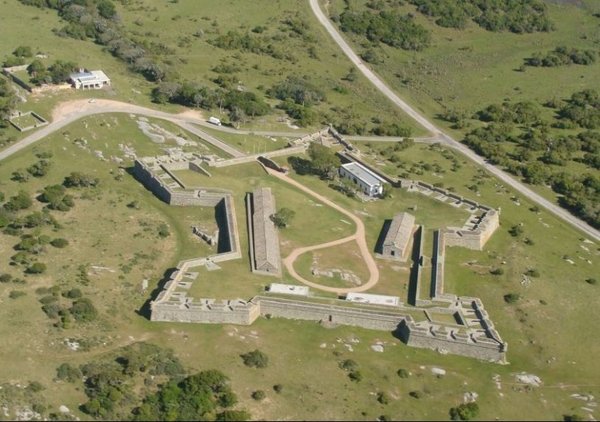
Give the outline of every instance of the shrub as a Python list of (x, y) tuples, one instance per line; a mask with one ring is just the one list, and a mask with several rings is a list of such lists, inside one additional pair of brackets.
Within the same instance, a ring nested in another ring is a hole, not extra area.
[[(595, 285), (597, 284), (597, 280), (594, 278), (589, 278), (585, 280), (586, 282), (587, 283), (591, 285)], [(1, 275), (0, 277), (1, 279)]]
[(82, 293), (80, 289), (76, 288), (73, 288), (63, 293), (63, 296), (67, 298), (73, 299), (77, 299), (82, 297)]
[(477, 403), (473, 402), (469, 403), (463, 403), (456, 407), (451, 408), (449, 412), (451, 420), (456, 421), (467, 421), (477, 417), (479, 411), (479, 407)]
[(407, 370), (402, 368), (397, 371), (397, 374), (399, 377), (404, 379), (409, 377), (409, 371), (407, 371)]
[(377, 395), (377, 401), (382, 404), (385, 405), (389, 404), (389, 399), (388, 395), (384, 392), (378, 392)]
[(67, 239), (61, 238), (57, 238), (55, 239), (54, 239), (49, 243), (53, 246), (57, 248), (63, 248), (67, 246), (68, 246), (69, 243)]
[(358, 365), (354, 360), (350, 359), (343, 360), (345, 361), (340, 362), (339, 367), (347, 371), (353, 371), (358, 369)]
[(268, 356), (259, 350), (257, 348), (256, 350), (240, 355), (243, 360), (244, 364), (249, 367), (262, 368), (267, 367), (268, 363)]
[(266, 398), (266, 393), (262, 390), (257, 390), (253, 392), (251, 396), (254, 400), (259, 401), (260, 401)]
[(81, 379), (82, 375), (81, 371), (76, 367), (68, 363), (62, 363), (57, 369), (57, 377), (58, 379), (67, 381), (72, 383), (77, 381)]
[(26, 295), (26, 293), (24, 291), (14, 290), (9, 293), (9, 298), (13, 299), (17, 299), (18, 298)]
[(517, 302), (521, 298), (519, 294), (515, 293), (510, 293), (503, 296), (505, 302), (509, 304), (512, 304)]
[(493, 275), (503, 275), (504, 273), (504, 269), (499, 267), (491, 270), (490, 273)]
[(4, 273), (0, 275), (0, 283), (7, 283), (11, 281), (13, 276), (7, 273)]
[(40, 382), (36, 381), (31, 381), (27, 387), (27, 391), (28, 390), (35, 393), (44, 390), (44, 388), (42, 384)]
[(217, 414), (216, 417), (216, 421), (246, 421), (250, 419), (250, 414), (245, 411), (227, 410)]
[(277, 393), (280, 394), (283, 390), (283, 385), (281, 384), (276, 384), (273, 386), (273, 390)]
[(417, 390), (409, 392), (409, 396), (410, 396), (416, 399), (420, 399), (423, 395), (423, 393)]
[(526, 271), (526, 275), (531, 277), (538, 278), (540, 275), (539, 271), (535, 269), (530, 269)]
[(352, 382), (357, 382), (357, 383), (361, 381), (363, 377), (362, 376), (361, 372), (357, 370), (356, 370), (349, 372), (348, 376)]
[(39, 299), (39, 302), (44, 305), (51, 304), (49, 303), (54, 303), (58, 301), (58, 298), (55, 296), (51, 295), (47, 295)]
[(158, 228), (158, 233), (159, 237), (164, 238), (168, 237), (170, 234), (169, 228), (167, 224), (163, 223), (161, 223)]
[(47, 268), (46, 264), (38, 262), (36, 262), (29, 266), (26, 271), (29, 274), (41, 274), (45, 272)]
[(76, 321), (83, 322), (89, 322), (95, 320), (97, 316), (97, 311), (90, 299), (86, 298), (81, 298), (75, 301), (70, 309), (70, 312)]

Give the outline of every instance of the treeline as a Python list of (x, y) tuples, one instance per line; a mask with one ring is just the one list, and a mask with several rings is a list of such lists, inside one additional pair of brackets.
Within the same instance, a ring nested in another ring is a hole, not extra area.
[(345, 32), (350, 32), (367, 37), (371, 41), (381, 42), (390, 46), (407, 50), (421, 51), (430, 45), (431, 41), (431, 37), (430, 32), (421, 25), (415, 22), (413, 18), (409, 15), (403, 15), (396, 11), (392, 10), (382, 10), (376, 13), (370, 11), (356, 12), (348, 9), (339, 16), (339, 22), (341, 29)]
[[(548, 185), (561, 196), (560, 200), (561, 204), (595, 227), (600, 227), (600, 179), (594, 171), (600, 170), (600, 132), (591, 130), (600, 128), (600, 96), (596, 90), (584, 90), (575, 93), (563, 103), (550, 102), (545, 106), (552, 106), (556, 111), (554, 124), (544, 119), (541, 107), (533, 102), (504, 103), (491, 105), (477, 112), (473, 117), (489, 124), (471, 130), (464, 139), (464, 143), (480, 155), (486, 157), (492, 164), (499, 165), (531, 184)], [(593, 173), (572, 174), (565, 168), (570, 161), (581, 163)], [(561, 128), (578, 129), (587, 129), (575, 134), (563, 135), (556, 131)]]
[(201, 107), (209, 110), (216, 107), (227, 109), (230, 113), (230, 119), (234, 122), (245, 122), (248, 117), (255, 117), (268, 114), (271, 108), (262, 98), (251, 92), (245, 92), (234, 89), (228, 91), (221, 89), (212, 89), (194, 82), (163, 82), (153, 89), (152, 94), (153, 101), (159, 103), (164, 103), (169, 102), (191, 107)]
[(573, 64), (586, 65), (595, 64), (597, 55), (595, 50), (584, 50), (576, 48), (568, 48), (564, 46), (560, 46), (546, 53), (536, 53), (531, 57), (525, 59), (525, 64), (529, 66), (538, 67), (554, 67)]
[(496, 32), (509, 31), (515, 33), (547, 32), (553, 30), (554, 26), (547, 14), (547, 7), (542, 0), (464, 0), (460, 1), (452, 0), (409, 0), (409, 2), (417, 6), (418, 11), (428, 16), (436, 17), (436, 25), (464, 30), (470, 19), (486, 30)]

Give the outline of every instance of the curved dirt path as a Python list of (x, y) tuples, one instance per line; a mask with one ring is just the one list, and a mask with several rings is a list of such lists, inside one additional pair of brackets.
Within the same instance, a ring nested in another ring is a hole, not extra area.
[[(355, 215), (323, 196), (313, 191), (304, 185), (285, 175), (270, 169), (266, 168), (267, 172), (271, 175), (294, 186), (315, 198), (324, 204), (340, 212), (352, 220), (356, 226), (356, 231), (353, 235), (340, 239), (329, 242), (311, 246), (294, 249), (282, 262), (292, 277), (306, 285), (325, 291), (341, 294), (352, 292), (360, 292), (368, 290), (378, 283), (379, 279), (379, 271), (376, 263), (373, 257), (370, 253), (366, 240), (366, 232), (363, 222)], [(293, 265), (297, 258), (304, 253), (329, 247), (341, 245), (355, 240), (357, 244), (362, 257), (369, 271), (370, 275), (368, 281), (360, 286), (352, 288), (336, 288), (322, 285), (306, 280), (297, 273)]]
[(319, 0), (309, 0), (311, 9), (319, 22), (334, 40), (350, 60), (377, 89), (398, 107), (431, 133), (439, 142), (458, 151), (476, 163), (480, 165), (499, 179), (530, 200), (540, 205), (558, 217), (594, 239), (600, 241), (600, 232), (582, 220), (576, 217), (566, 210), (543, 197), (527, 187), (504, 171), (491, 164), (464, 145), (446, 134), (410, 105), (403, 100), (374, 73), (359, 57), (345, 40), (322, 10), (319, 4)]

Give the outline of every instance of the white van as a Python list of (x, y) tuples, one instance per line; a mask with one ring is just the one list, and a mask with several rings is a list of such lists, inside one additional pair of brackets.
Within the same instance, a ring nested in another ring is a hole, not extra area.
[(221, 122), (220, 119), (211, 116), (208, 120), (209, 123), (219, 126), (221, 126)]

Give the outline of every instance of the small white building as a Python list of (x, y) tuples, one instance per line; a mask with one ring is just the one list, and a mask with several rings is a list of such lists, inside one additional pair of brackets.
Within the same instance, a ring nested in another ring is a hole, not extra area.
[(107, 75), (101, 70), (97, 70), (95, 71), (83, 71), (72, 73), (70, 76), (70, 80), (74, 88), (79, 89), (99, 89), (105, 86), (110, 86), (111, 82)]
[(393, 306), (397, 306), (401, 305), (400, 298), (396, 296), (380, 295), (364, 293), (358, 293), (352, 292), (347, 294), (346, 301), (354, 302), (358, 303), (378, 305)]
[(350, 162), (341, 166), (339, 171), (340, 176), (349, 180), (358, 185), (361, 191), (365, 194), (372, 197), (383, 194), (383, 185), (386, 181), (367, 168), (359, 163), (355, 162)]

